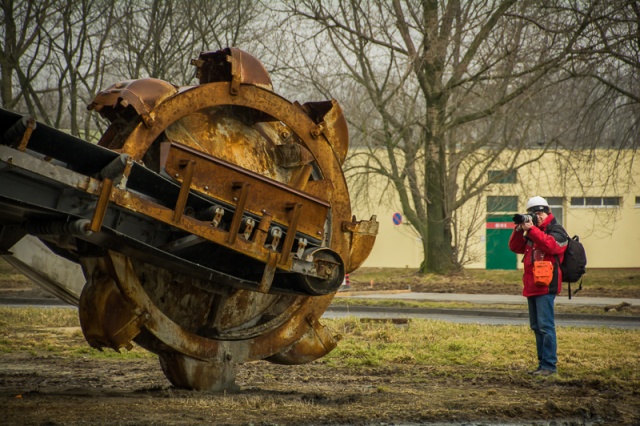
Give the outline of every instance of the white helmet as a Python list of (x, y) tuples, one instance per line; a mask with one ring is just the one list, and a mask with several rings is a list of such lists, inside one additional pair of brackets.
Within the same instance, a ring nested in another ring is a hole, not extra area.
[(538, 207), (536, 210), (545, 210), (544, 208), (545, 206), (548, 211), (549, 207), (549, 206), (546, 199), (540, 196), (534, 196), (528, 200), (526, 206), (526, 210), (528, 211), (533, 208)]

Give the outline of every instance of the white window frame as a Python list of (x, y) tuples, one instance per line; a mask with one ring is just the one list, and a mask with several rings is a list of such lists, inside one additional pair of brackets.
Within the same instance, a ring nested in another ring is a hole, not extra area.
[[(598, 209), (599, 208), (620, 208), (622, 205), (623, 197), (615, 196), (602, 196), (598, 197), (571, 197), (570, 202), (570, 208)], [(587, 199), (599, 199), (601, 204), (586, 204)], [(612, 198), (618, 200), (618, 204), (605, 204), (605, 199), (610, 199)], [(573, 204), (573, 200), (577, 198), (582, 199), (583, 204), (579, 205)], [(640, 207), (640, 205), (636, 204), (637, 207)]]

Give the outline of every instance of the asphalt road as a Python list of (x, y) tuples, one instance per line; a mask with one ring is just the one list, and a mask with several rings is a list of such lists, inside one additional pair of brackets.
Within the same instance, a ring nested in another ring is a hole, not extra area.
[[(349, 316), (390, 321), (414, 318), (421, 318), (445, 321), (457, 323), (468, 323), (498, 325), (502, 324), (521, 325), (528, 325), (528, 317), (525, 304), (522, 310), (449, 309), (392, 308), (386, 307), (345, 306), (331, 305), (324, 314), (322, 318), (337, 318)], [(640, 317), (569, 314), (556, 314), (556, 326), (583, 326), (625, 328), (635, 329), (640, 328)], [(27, 306), (76, 308), (57, 299), (5, 298), (0, 298), (0, 306)], [(423, 298), (431, 297), (427, 294), (418, 294), (418, 298)], [(397, 295), (386, 295), (387, 298), (397, 298)], [(483, 295), (477, 295), (484, 300), (489, 300)], [(494, 298), (503, 298), (505, 296), (497, 295)], [(466, 295), (458, 295), (454, 297), (463, 297)], [(522, 298), (517, 302), (522, 304)], [(373, 298), (373, 294), (366, 298)], [(378, 294), (375, 298), (382, 298)], [(558, 303), (565, 303), (559, 299)], [(403, 299), (409, 298), (407, 294)], [(449, 299), (455, 295), (449, 295)], [(492, 303), (498, 303), (494, 299)], [(514, 303), (518, 300), (514, 298)], [(604, 300), (599, 300), (604, 304)], [(439, 298), (443, 296), (435, 296)]]
[[(399, 308), (360, 307), (348, 306), (330, 306), (323, 316), (325, 318), (339, 318), (349, 316), (386, 320), (414, 318), (422, 318), (452, 322), (494, 325), (529, 325), (528, 315), (526, 311), (486, 310), (476, 310)], [(640, 317), (607, 316), (572, 314), (556, 314), (556, 326), (585, 326), (640, 329)]]
[[(337, 293), (336, 298), (348, 300), (363, 299), (375, 299), (414, 300), (440, 302), (458, 302), (469, 303), (475, 306), (490, 305), (511, 305), (518, 306), (517, 310), (508, 309), (504, 310), (470, 309), (431, 309), (397, 308), (359, 307), (331, 306), (324, 316), (333, 318), (351, 315), (373, 318), (426, 318), (461, 323), (496, 324), (528, 324), (527, 301), (523, 296), (517, 295), (484, 294), (434, 293), (421, 293), (408, 291), (356, 292), (345, 291)], [(605, 315), (562, 314), (556, 313), (556, 322), (557, 326), (583, 326), (629, 328), (640, 328), (640, 317)], [(556, 305), (572, 306), (592, 306), (597, 307), (614, 306), (624, 302), (637, 306), (640, 305), (640, 299), (593, 297), (574, 296), (571, 300), (565, 295), (559, 295), (555, 301)]]

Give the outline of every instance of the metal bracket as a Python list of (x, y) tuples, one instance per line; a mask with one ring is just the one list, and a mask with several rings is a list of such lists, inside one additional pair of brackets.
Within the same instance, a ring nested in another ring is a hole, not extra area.
[(265, 242), (268, 235), (269, 229), (272, 219), (272, 215), (265, 210), (262, 211), (263, 215), (259, 223), (253, 236), (253, 242), (260, 246), (263, 246)]
[(276, 266), (278, 258), (278, 253), (271, 251), (273, 252), (269, 252), (268, 258), (260, 284), (258, 288), (258, 292), (264, 293), (268, 292), (272, 284), (276, 269)]
[(22, 116), (21, 119), (14, 123), (1, 137), (5, 144), (13, 148), (17, 148), (20, 152), (25, 152), (30, 138), (33, 131), (37, 127), (36, 120), (32, 117), (26, 116)]
[(222, 218), (224, 214), (224, 209), (221, 207), (216, 207), (214, 211), (214, 216), (211, 222), (211, 226), (215, 228), (217, 228), (220, 223)]
[(282, 236), (282, 229), (278, 227), (273, 227), (275, 228), (272, 228), (270, 233), (272, 238), (271, 243), (267, 246), (272, 250), (276, 250)]
[(185, 162), (184, 166), (185, 170), (183, 179), (179, 194), (177, 199), (173, 217), (173, 222), (179, 222), (183, 215), (186, 204), (190, 190), (191, 183), (196, 162), (194, 160), (190, 160)]
[(315, 126), (311, 131), (311, 136), (315, 139), (319, 137), (326, 129), (326, 123), (323, 121)]
[(306, 238), (300, 238), (298, 241), (298, 246), (295, 254), (297, 258), (302, 259), (305, 250), (308, 244), (308, 242)]
[(292, 203), (287, 205), (287, 209), (288, 208), (292, 210), (291, 216), (292, 215), (282, 249), (282, 255), (279, 263), (284, 264), (288, 262), (290, 256), (294, 241), (298, 226), (301, 210), (302, 204), (298, 203)]
[(240, 84), (240, 67), (238, 62), (231, 56), (227, 56), (227, 60), (231, 65), (231, 78), (230, 91), (229, 91), (231, 95), (237, 95), (239, 90)]
[(230, 244), (234, 244), (238, 235), (248, 195), (248, 192), (250, 185), (245, 182), (233, 182), (233, 189), (240, 189), (240, 193), (238, 197), (236, 197), (237, 204), (236, 205), (236, 209), (230, 225), (227, 241)]
[(110, 179), (104, 179), (102, 182), (102, 187), (96, 207), (94, 213), (91, 223), (90, 230), (96, 233), (100, 232), (104, 218), (106, 214), (107, 208), (111, 195), (113, 188), (113, 181)]
[(248, 241), (250, 237), (255, 225), (255, 221), (251, 218), (244, 218), (242, 222), (243, 222), (244, 226), (244, 232), (243, 230), (242, 237)]

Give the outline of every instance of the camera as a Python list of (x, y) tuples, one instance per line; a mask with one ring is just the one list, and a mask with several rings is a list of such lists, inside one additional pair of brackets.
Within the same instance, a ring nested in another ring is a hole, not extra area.
[(526, 214), (515, 214), (513, 217), (514, 224), (518, 225), (527, 222), (532, 222), (535, 226), (537, 223), (537, 217), (536, 215)]

